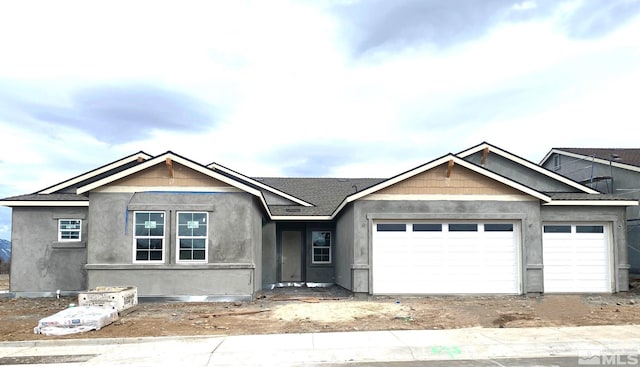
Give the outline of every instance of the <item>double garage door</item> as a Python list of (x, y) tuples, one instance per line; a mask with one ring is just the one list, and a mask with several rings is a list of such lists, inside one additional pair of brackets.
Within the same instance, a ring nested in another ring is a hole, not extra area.
[(373, 294), (443, 294), (494, 293), (517, 294), (521, 293), (520, 269), (519, 230), (516, 223), (480, 223), (463, 222), (459, 223), (433, 222), (400, 223), (388, 222), (376, 222), (373, 229), (372, 260)]
[[(374, 223), (372, 250), (372, 289), (374, 294), (470, 294), (475, 293), (522, 294), (520, 238), (520, 227), (514, 222), (404, 222), (380, 221)], [(611, 292), (611, 252), (608, 237), (608, 226), (601, 224), (572, 224), (544, 223), (543, 231), (544, 293), (592, 292)]]

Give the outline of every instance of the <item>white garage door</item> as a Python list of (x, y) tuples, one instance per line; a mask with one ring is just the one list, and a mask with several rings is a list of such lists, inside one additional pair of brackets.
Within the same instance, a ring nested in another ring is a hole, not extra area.
[(611, 292), (611, 285), (610, 248), (608, 238), (608, 227), (601, 224), (556, 224), (546, 223), (543, 230), (544, 293), (593, 292)]
[(443, 294), (494, 293), (517, 294), (521, 293), (520, 280), (520, 263), (517, 237), (518, 230), (515, 223), (396, 223), (383, 221), (374, 223), (372, 251), (373, 294)]

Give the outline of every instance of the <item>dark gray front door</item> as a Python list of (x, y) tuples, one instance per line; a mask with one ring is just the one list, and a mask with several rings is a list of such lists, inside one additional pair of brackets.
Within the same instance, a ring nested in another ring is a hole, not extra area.
[(281, 237), (282, 239), (281, 266), (281, 282), (299, 282), (303, 280), (302, 277), (303, 231), (291, 230), (289, 231), (282, 231)]

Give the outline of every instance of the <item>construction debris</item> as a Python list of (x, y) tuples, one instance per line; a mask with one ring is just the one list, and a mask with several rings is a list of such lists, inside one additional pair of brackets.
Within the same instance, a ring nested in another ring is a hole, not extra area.
[(91, 306), (82, 306), (78, 307), (70, 307), (48, 317), (42, 318), (34, 329), (35, 334), (53, 335), (56, 336), (80, 333), (92, 330), (99, 330), (103, 327), (112, 323), (118, 319), (118, 314), (115, 309)]

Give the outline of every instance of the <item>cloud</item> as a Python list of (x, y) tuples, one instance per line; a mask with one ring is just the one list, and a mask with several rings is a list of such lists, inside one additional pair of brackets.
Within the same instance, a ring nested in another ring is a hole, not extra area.
[(215, 117), (211, 109), (204, 103), (189, 95), (148, 85), (130, 85), (126, 86), (97, 86), (76, 91), (72, 97), (70, 106), (55, 105), (32, 102), (27, 102), (26, 110), (33, 118), (42, 122), (74, 128), (93, 136), (100, 141), (111, 143), (120, 143), (142, 139), (149, 136), (151, 130), (172, 130), (196, 132), (205, 131), (215, 126)]
[(591, 38), (600, 37), (609, 33), (623, 26), (640, 14), (640, 1), (636, 0), (609, 0), (605, 1), (597, 0), (583, 0), (578, 7), (566, 17), (565, 24), (566, 31), (571, 37), (578, 38)]
[[(333, 10), (340, 18), (350, 34), (355, 53), (360, 55), (383, 48), (408, 48), (416, 46), (433, 45), (440, 47), (446, 47), (466, 41), (482, 37), (492, 26), (496, 20), (500, 20), (514, 5), (514, 1), (496, 0), (461, 0), (451, 1), (429, 0), (400, 0), (394, 1), (374, 0), (372, 1), (359, 1), (335, 6)], [(523, 10), (532, 10), (537, 7), (529, 5), (520, 7)]]

